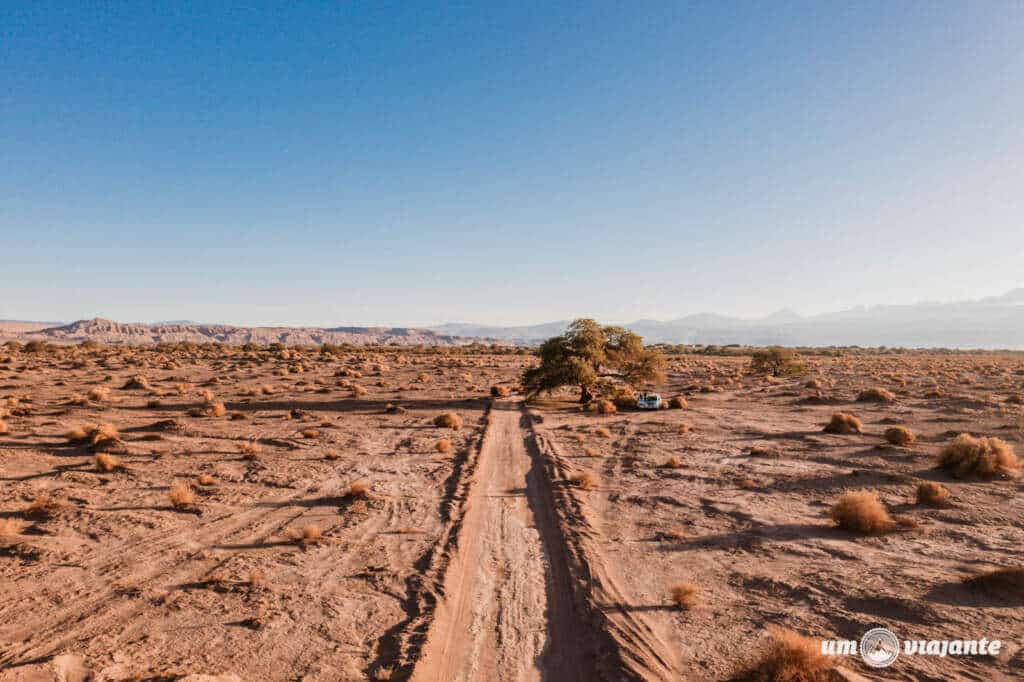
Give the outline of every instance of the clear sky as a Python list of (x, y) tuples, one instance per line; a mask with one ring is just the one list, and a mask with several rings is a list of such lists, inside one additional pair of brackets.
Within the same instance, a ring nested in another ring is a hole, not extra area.
[(0, 2), (0, 318), (62, 320), (101, 316), (127, 321), (182, 319), (245, 324), (432, 324), (451, 320), (514, 325), (588, 315), (608, 321), (675, 317), (703, 310), (754, 317), (787, 306), (809, 313), (863, 304), (975, 298), (1024, 285), (1024, 4), (1018, 1), (832, 2), (340, 2), (33, 2)]

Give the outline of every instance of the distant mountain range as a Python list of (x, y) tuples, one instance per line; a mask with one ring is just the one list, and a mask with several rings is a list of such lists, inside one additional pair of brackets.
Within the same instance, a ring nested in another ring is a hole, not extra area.
[[(622, 325), (640, 334), (647, 343), (712, 345), (863, 346), (1024, 349), (1024, 287), (999, 296), (960, 302), (870, 306), (804, 317), (786, 308), (763, 318), (750, 320), (709, 313), (695, 314), (671, 321), (639, 320)], [(66, 324), (0, 320), (0, 339), (42, 339), (60, 343), (72, 343), (88, 340), (116, 344), (142, 344), (185, 341), (235, 344), (280, 342), (288, 345), (349, 344), (382, 344), (448, 346), (476, 342), (534, 344), (561, 333), (571, 321), (565, 320), (526, 326), (487, 326), (464, 323), (449, 323), (430, 328), (376, 327), (245, 327), (180, 321), (148, 324), (115, 322), (98, 318)]]
[[(1001, 296), (951, 303), (929, 303), (860, 307), (838, 312), (803, 317), (786, 308), (763, 318), (750, 320), (707, 313), (695, 314), (671, 321), (639, 320), (621, 325), (643, 336), (646, 343), (814, 346), (866, 346), (1024, 349), (1024, 288), (1018, 288)], [(536, 343), (562, 332), (570, 322), (564, 320), (531, 326), (501, 327), (453, 323), (430, 328), (439, 333), (471, 337), (488, 337), (519, 343)]]
[(56, 326), (33, 323), (0, 323), (0, 340), (9, 339), (22, 341), (43, 340), (55, 343), (77, 343), (88, 340), (109, 344), (136, 345), (183, 342), (204, 343), (217, 342), (232, 345), (282, 343), (289, 346), (332, 344), (372, 345), (399, 345), (452, 346), (480, 342), (479, 338), (462, 338), (424, 329), (373, 327), (343, 327), (329, 328), (307, 327), (247, 327), (200, 324), (190, 322), (146, 324), (138, 323), (123, 323), (97, 318)]

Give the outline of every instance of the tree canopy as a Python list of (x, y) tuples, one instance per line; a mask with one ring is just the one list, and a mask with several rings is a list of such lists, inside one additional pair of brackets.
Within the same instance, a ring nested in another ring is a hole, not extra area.
[(576, 386), (581, 390), (580, 402), (587, 402), (593, 398), (595, 392), (605, 390), (618, 381), (631, 385), (664, 380), (665, 358), (660, 352), (646, 349), (640, 336), (621, 327), (602, 326), (592, 319), (576, 319), (563, 334), (549, 339), (542, 344), (538, 352), (541, 364), (525, 371), (521, 382), (529, 398), (565, 386)]

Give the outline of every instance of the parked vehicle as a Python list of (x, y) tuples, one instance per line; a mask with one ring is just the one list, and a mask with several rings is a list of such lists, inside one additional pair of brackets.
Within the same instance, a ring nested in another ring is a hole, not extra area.
[(650, 392), (641, 392), (637, 398), (637, 407), (640, 409), (660, 409), (662, 406), (662, 399), (659, 394)]

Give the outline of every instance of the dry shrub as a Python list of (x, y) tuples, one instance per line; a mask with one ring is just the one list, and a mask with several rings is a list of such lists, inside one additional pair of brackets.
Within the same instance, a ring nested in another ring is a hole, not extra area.
[(49, 517), (63, 510), (66, 506), (65, 502), (52, 496), (49, 492), (42, 492), (22, 511), (23, 515), (31, 517)]
[(213, 476), (209, 474), (203, 473), (198, 476), (197, 479), (198, 484), (204, 486), (210, 486), (215, 484), (215, 480)]
[(684, 423), (679, 425), (677, 431), (680, 435), (688, 433), (691, 431), (691, 427), (687, 424)]
[(999, 438), (985, 437), (976, 438), (966, 433), (962, 433), (945, 446), (940, 453), (938, 466), (958, 478), (962, 478), (973, 475), (982, 478), (993, 478), (999, 475), (1005, 475), (1020, 466), (1012, 446)]
[(358, 499), (365, 499), (371, 496), (370, 495), (372, 486), (371, 483), (365, 480), (359, 480), (350, 484), (347, 496)]
[(677, 469), (683, 467), (683, 462), (679, 456), (671, 456), (667, 461), (665, 466), (669, 468)]
[(307, 439), (313, 439), (318, 438), (321, 434), (320, 430), (314, 429), (306, 429), (302, 431), (302, 436)]
[(916, 493), (917, 504), (926, 505), (939, 505), (947, 502), (950, 496), (950, 491), (938, 482), (926, 481), (918, 485)]
[(860, 392), (855, 399), (859, 402), (879, 402), (890, 403), (896, 400), (895, 394), (885, 388), (875, 387)]
[(304, 547), (310, 545), (319, 543), (322, 538), (322, 531), (316, 524), (309, 524), (298, 530), (292, 529), (288, 531), (287, 536), (291, 539)]
[(687, 408), (688, 404), (685, 398), (681, 396), (675, 396), (668, 401), (668, 407), (672, 409), (682, 409)]
[(844, 413), (836, 413), (832, 415), (830, 422), (823, 429), (826, 433), (843, 435), (858, 434), (862, 432), (863, 425), (860, 420), (852, 415)]
[(860, 490), (843, 494), (831, 509), (830, 516), (839, 528), (857, 533), (868, 534), (876, 534), (886, 532), (894, 528), (895, 522), (882, 504), (875, 492), (867, 490)]
[(239, 453), (243, 455), (247, 459), (253, 459), (262, 449), (261, 445), (256, 440), (251, 440), (249, 441), (241, 442), (236, 444), (236, 447)]
[(605, 438), (610, 438), (611, 434), (610, 430), (605, 427), (598, 427), (594, 432), (598, 437)]
[(582, 490), (592, 490), (598, 487), (600, 480), (597, 475), (591, 472), (581, 472), (570, 476), (570, 482), (571, 482)]
[(496, 397), (508, 397), (511, 392), (509, 387), (501, 385), (495, 385), (490, 388), (490, 392), (491, 396)]
[(701, 588), (696, 584), (689, 582), (680, 582), (673, 585), (670, 589), (670, 596), (673, 603), (678, 607), (685, 610), (695, 607), (699, 602)]
[(8, 434), (9, 432), (9, 428), (7, 424), (1, 418), (0, 421), (0, 434)]
[(121, 465), (119, 459), (111, 455), (104, 453), (97, 453), (95, 456), (95, 462), (96, 470), (100, 472), (111, 472), (120, 467)]
[(903, 446), (908, 446), (914, 444), (916, 440), (915, 434), (905, 427), (899, 426), (888, 428), (884, 433), (884, 437), (887, 442), (894, 445)]
[(610, 400), (604, 399), (599, 401), (598, 402), (596, 408), (597, 413), (603, 415), (613, 414), (617, 412), (617, 406)]
[(811, 389), (820, 389), (823, 387), (823, 383), (817, 378), (813, 378), (804, 383), (804, 387)]
[(440, 453), (447, 453), (451, 452), (452, 448), (452, 442), (448, 439), (441, 439), (435, 444), (435, 449)]
[(223, 402), (216, 400), (208, 401), (203, 409), (203, 415), (210, 417), (221, 417), (225, 415), (227, 411)]
[(14, 518), (5, 518), (0, 520), (0, 540), (7, 541), (12, 541), (17, 539), (21, 534), (27, 524), (22, 520)]
[(462, 418), (456, 413), (449, 412), (438, 416), (433, 420), (433, 424), (438, 427), (447, 428), (458, 430), (462, 428), (463, 424)]
[(194, 504), (196, 500), (196, 495), (189, 484), (179, 481), (175, 481), (171, 486), (168, 492), (168, 497), (173, 507), (178, 509), (187, 507)]
[(334, 449), (330, 449), (325, 452), (325, 459), (330, 460), (337, 460), (339, 457), (339, 453)]
[(87, 394), (88, 400), (95, 402), (101, 402), (109, 399), (110, 389), (105, 387), (95, 387), (97, 388), (90, 389)]
[(147, 390), (151, 389), (151, 385), (146, 377), (141, 375), (137, 375), (132, 377), (126, 382), (122, 388), (124, 390), (133, 390), (138, 389)]
[(984, 593), (989, 596), (1005, 602), (1018, 603), (1024, 601), (1024, 568), (1001, 568), (968, 578), (963, 581), (967, 587)]
[(770, 625), (766, 627), (771, 639), (768, 648), (757, 662), (733, 678), (736, 682), (830, 682), (835, 679), (833, 672), (835, 657), (822, 654), (820, 640), (806, 637), (789, 630)]

